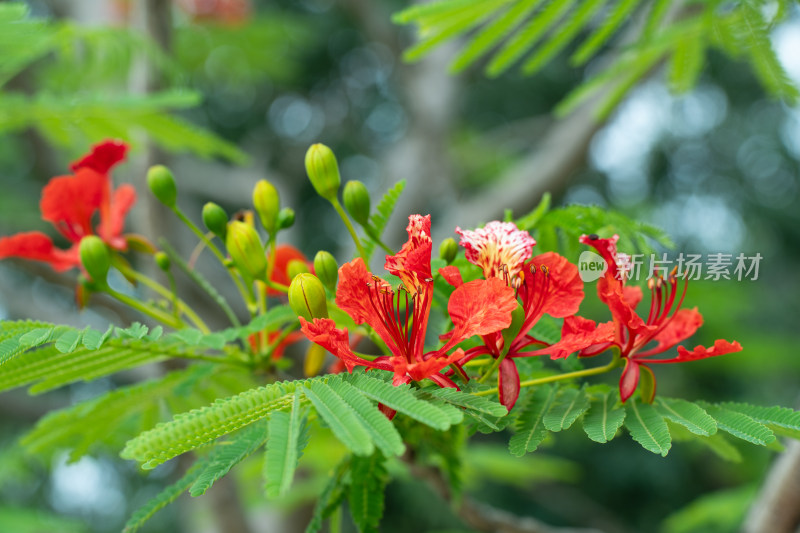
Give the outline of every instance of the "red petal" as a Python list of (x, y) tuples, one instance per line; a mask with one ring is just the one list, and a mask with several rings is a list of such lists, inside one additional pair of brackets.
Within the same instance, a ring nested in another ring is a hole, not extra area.
[(517, 368), (513, 360), (509, 358), (505, 358), (500, 364), (498, 378), (499, 402), (504, 405), (510, 412), (519, 397), (520, 387), (520, 382)]
[[(530, 299), (540, 310), (538, 318), (545, 313), (557, 318), (561, 318), (574, 315), (577, 311), (584, 297), (583, 284), (577, 267), (562, 256), (553, 252), (548, 252), (535, 257), (525, 267), (526, 299)], [(543, 282), (542, 266), (547, 269), (548, 282)], [(536, 274), (531, 274), (531, 267), (536, 268)]]
[(517, 303), (514, 291), (498, 278), (491, 278), (487, 280), (474, 280), (455, 289), (450, 298), (448, 305), (448, 311), (454, 325), (453, 335), (442, 350), (446, 350), (465, 339), (475, 335), (484, 335), (504, 329), (511, 324), (511, 312), (516, 308)]
[(678, 346), (678, 356), (672, 359), (662, 360), (647, 360), (647, 364), (654, 363), (676, 363), (703, 359), (730, 353), (738, 352), (742, 350), (742, 346), (736, 341), (732, 343), (722, 339), (718, 339), (711, 348), (707, 348), (700, 345), (696, 346), (691, 352), (682, 346)]
[(613, 237), (605, 239), (599, 238), (593, 235), (582, 235), (579, 239), (580, 243), (594, 247), (603, 258), (609, 266), (606, 272), (606, 277), (616, 278), (618, 270), (617, 265), (617, 244), (619, 237), (616, 233)]
[(336, 328), (333, 320), (316, 318), (310, 323), (300, 316), (301, 330), (308, 339), (326, 349), (343, 361), (348, 371), (352, 372), (353, 368), (358, 365), (387, 370), (394, 369), (388, 364), (364, 359), (355, 355), (350, 348), (348, 330)]
[(451, 265), (443, 267), (438, 270), (439, 273), (447, 283), (456, 288), (460, 286), (464, 283), (461, 273), (457, 267)]
[(633, 309), (635, 309), (641, 301), (643, 297), (642, 289), (638, 286), (623, 286), (623, 298), (626, 303)]
[(128, 149), (128, 145), (121, 141), (117, 140), (106, 140), (93, 146), (90, 153), (70, 165), (70, 169), (74, 172), (81, 168), (90, 168), (101, 174), (107, 174), (111, 168), (124, 159)]
[(634, 393), (638, 385), (640, 374), (639, 364), (637, 362), (630, 359), (626, 359), (626, 364), (620, 379), (619, 388), (620, 386), (620, 396), (623, 403)]
[(400, 356), (395, 356), (391, 358), (391, 363), (394, 367), (395, 377), (409, 375), (414, 381), (420, 381), (427, 378), (430, 378), (446, 367), (464, 357), (464, 351), (458, 348), (454, 353), (449, 356), (434, 356), (420, 362), (408, 363), (404, 357)]
[(608, 305), (615, 322), (623, 325), (631, 332), (636, 335), (646, 335), (655, 330), (658, 326), (648, 326), (645, 322), (635, 311), (630, 302), (636, 299), (628, 300), (635, 294), (630, 291), (627, 291), (620, 280), (617, 280), (606, 275), (606, 277), (600, 278), (597, 285), (598, 295), (601, 301)]
[(427, 285), (432, 281), (431, 262), (432, 241), (430, 235), (430, 215), (423, 216), (419, 215), (410, 215), (407, 230), (409, 239), (395, 256), (386, 256), (385, 269), (400, 278), (406, 288), (412, 295), (416, 293), (420, 287)]
[(107, 212), (102, 214), (102, 218), (97, 230), (102, 239), (112, 247), (123, 251), (127, 249), (127, 240), (121, 236), (124, 227), (125, 217), (136, 201), (136, 191), (132, 186), (127, 184), (121, 186), (114, 191)]
[(14, 257), (45, 262), (50, 264), (55, 271), (62, 271), (81, 266), (77, 245), (67, 250), (61, 250), (55, 247), (51, 239), (46, 235), (40, 232), (26, 232), (8, 237), (0, 238), (0, 259)]
[(593, 321), (576, 315), (565, 318), (562, 330), (562, 337), (560, 341), (549, 347), (530, 352), (521, 352), (527, 356), (549, 354), (552, 359), (566, 358), (572, 353), (600, 344), (606, 344), (614, 341), (614, 322), (602, 323), (598, 325)]
[(653, 354), (660, 353), (668, 349), (693, 335), (698, 328), (702, 325), (703, 321), (702, 315), (695, 309), (680, 309), (669, 319), (664, 328), (657, 333), (653, 339), (658, 343), (655, 347), (637, 355), (639, 357), (645, 357)]
[(79, 242), (82, 237), (92, 234), (91, 218), (93, 214), (103, 203), (108, 193), (109, 179), (104, 175), (87, 168), (77, 172), (75, 176), (63, 176), (52, 178), (43, 190), (40, 207), (43, 219), (50, 222), (69, 240), (74, 243)]

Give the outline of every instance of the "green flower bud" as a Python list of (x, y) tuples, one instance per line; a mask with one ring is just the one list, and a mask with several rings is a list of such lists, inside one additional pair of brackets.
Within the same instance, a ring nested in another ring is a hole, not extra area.
[(329, 147), (319, 143), (311, 146), (308, 150), (305, 157), (305, 163), (307, 174), (312, 184), (319, 195), (332, 202), (336, 200), (341, 181), (337, 161), (335, 156)]
[(100, 237), (92, 235), (85, 237), (80, 241), (79, 248), (79, 253), (82, 265), (86, 271), (95, 283), (105, 283), (111, 262), (110, 254), (105, 243)]
[(318, 251), (313, 262), (315, 273), (325, 286), (331, 290), (335, 290), (338, 277), (338, 265), (333, 255), (326, 251)]
[(168, 255), (164, 251), (160, 251), (155, 254), (154, 258), (156, 263), (160, 269), (166, 272), (170, 270), (171, 265), (171, 261)]
[(224, 209), (215, 203), (209, 202), (203, 206), (202, 213), (202, 221), (206, 228), (224, 241), (227, 233), (227, 226), (229, 219), (227, 214)]
[(278, 214), (277, 229), (280, 230), (290, 228), (294, 224), (295, 220), (295, 212), (291, 207), (287, 207), (282, 209)]
[(253, 201), (255, 209), (258, 214), (265, 229), (271, 235), (275, 234), (277, 226), (280, 207), (280, 198), (277, 190), (268, 180), (260, 180), (256, 185), (253, 192)]
[(456, 256), (458, 251), (458, 245), (453, 238), (447, 238), (442, 241), (440, 245), (439, 253), (441, 259), (445, 260), (448, 264), (452, 263)]
[(227, 250), (234, 264), (242, 275), (249, 280), (258, 279), (264, 281), (267, 265), (264, 249), (260, 239), (254, 227), (244, 222), (234, 221), (228, 224), (226, 243)]
[(366, 187), (362, 182), (355, 180), (351, 180), (346, 183), (343, 193), (343, 199), (344, 205), (348, 212), (356, 222), (363, 226), (367, 226), (370, 213), (370, 197)]
[(320, 280), (312, 274), (308, 273), (303, 273), (296, 276), (291, 282), (288, 293), (289, 304), (296, 314), (311, 322), (315, 318), (328, 318), (327, 304), (325, 290)]
[(175, 207), (177, 196), (177, 189), (173, 175), (169, 169), (162, 165), (157, 165), (152, 167), (148, 170), (147, 177), (148, 186), (154, 195), (160, 202), (169, 207)]
[(288, 262), (286, 270), (287, 275), (290, 281), (297, 275), (310, 272), (308, 266), (305, 261), (298, 259), (293, 259)]

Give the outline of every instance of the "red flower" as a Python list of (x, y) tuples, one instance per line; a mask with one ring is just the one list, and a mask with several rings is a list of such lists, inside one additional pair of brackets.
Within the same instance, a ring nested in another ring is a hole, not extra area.
[[(112, 190), (109, 172), (118, 163), (124, 159), (128, 146), (120, 141), (105, 141), (94, 146), (92, 152), (69, 166), (75, 174), (52, 178), (43, 190), (40, 206), (43, 219), (50, 222), (73, 245), (65, 251), (55, 247), (50, 237), (40, 232), (27, 232), (0, 239), (0, 258), (16, 257), (46, 262), (57, 272), (80, 266), (78, 247), (82, 238), (97, 233), (110, 247), (120, 250), (127, 249), (127, 241), (122, 235), (125, 216), (135, 202), (136, 196), (134, 188), (128, 184)], [(99, 223), (95, 229), (92, 225), (92, 216), (99, 210)]]
[[(570, 316), (576, 312), (583, 298), (583, 284), (579, 277), (577, 267), (558, 254), (549, 252), (537, 256), (529, 261), (535, 241), (527, 232), (519, 230), (514, 223), (494, 221), (474, 231), (455, 230), (461, 237), (461, 245), (465, 247), (467, 260), (482, 268), (484, 275), (487, 279), (499, 279), (509, 286), (515, 288), (520, 301), (523, 317), (518, 330), (511, 339), (504, 339), (502, 330), (482, 335), (484, 344), (467, 350), (464, 357), (458, 364), (462, 364), (477, 356), (489, 354), (496, 359), (506, 354), (499, 367), (498, 384), (500, 402), (510, 410), (519, 396), (519, 376), (513, 358), (541, 354), (524, 350), (532, 344), (548, 344), (531, 336), (530, 331), (545, 313), (557, 318)], [(447, 281), (457, 287), (462, 283), (460, 275), (455, 267), (446, 267), (440, 271)]]
[[(601, 239), (594, 235), (580, 237), (581, 243), (593, 246), (606, 261), (608, 268), (603, 277), (598, 280), (598, 296), (610, 309), (614, 321), (598, 325), (592, 321), (577, 316), (565, 318), (561, 340), (549, 349), (539, 351), (550, 353), (552, 358), (562, 358), (578, 350), (580, 356), (594, 356), (612, 347), (618, 348), (626, 363), (620, 381), (620, 395), (623, 403), (635, 392), (642, 370), (652, 374), (649, 364), (674, 363), (701, 359), (741, 351), (741, 345), (737, 342), (730, 343), (724, 340), (717, 340), (710, 349), (699, 345), (690, 351), (682, 346), (677, 347), (678, 356), (665, 359), (651, 359), (652, 356), (665, 352), (692, 335), (702, 324), (703, 319), (697, 309), (681, 309), (688, 284), (686, 279), (678, 297), (678, 281), (675, 270), (665, 278), (660, 276), (649, 279), (648, 286), (651, 292), (651, 304), (645, 320), (634, 311), (643, 297), (640, 287), (625, 287), (625, 273), (618, 268), (616, 244), (618, 236), (607, 239)], [(655, 396), (655, 385), (650, 400)]]
[(350, 315), (356, 323), (369, 325), (386, 344), (391, 355), (369, 360), (355, 354), (350, 348), (348, 330), (336, 328), (332, 319), (314, 319), (312, 324), (300, 318), (302, 330), (309, 339), (327, 349), (342, 360), (349, 372), (356, 366), (381, 369), (394, 372), (393, 384), (397, 385), (428, 378), (443, 387), (455, 387), (454, 382), (438, 372), (463, 356), (463, 350), (458, 349), (450, 355), (446, 354), (460, 342), (476, 334), (487, 334), (507, 327), (511, 321), (511, 312), (516, 305), (513, 290), (499, 279), (477, 280), (462, 285), (453, 292), (447, 307), (455, 328), (446, 343), (438, 349), (425, 352), (424, 345), (433, 291), (431, 260), (430, 216), (411, 215), (407, 229), (409, 240), (396, 255), (386, 257), (385, 268), (403, 281), (398, 289), (393, 289), (389, 283), (368, 272), (362, 260), (358, 258), (340, 267), (336, 304)]

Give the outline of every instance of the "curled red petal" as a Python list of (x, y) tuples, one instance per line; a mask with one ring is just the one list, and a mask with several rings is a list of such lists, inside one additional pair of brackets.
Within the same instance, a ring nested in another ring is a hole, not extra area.
[[(584, 297), (583, 284), (577, 267), (562, 256), (553, 252), (548, 252), (535, 257), (526, 265), (525, 276), (525, 285), (530, 289), (526, 291), (526, 298), (536, 302), (541, 313), (546, 313), (557, 318), (561, 318), (574, 315), (577, 311)], [(542, 281), (544, 276), (548, 277), (547, 282)], [(532, 267), (537, 273), (531, 274)], [(542, 270), (543, 266), (547, 273)]]
[(408, 363), (404, 357), (400, 356), (392, 356), (391, 361), (395, 375), (395, 379), (400, 379), (397, 377), (406, 375), (416, 381), (420, 381), (424, 379), (429, 378), (437, 374), (444, 368), (464, 357), (464, 353), (462, 349), (457, 349), (449, 356), (443, 355), (443, 352), (439, 351), (433, 357), (417, 362)]
[(389, 364), (364, 359), (355, 355), (350, 348), (348, 330), (336, 328), (334, 320), (328, 319), (315, 318), (311, 323), (300, 316), (301, 330), (309, 340), (321, 346), (329, 351), (335, 356), (342, 360), (350, 373), (356, 365), (387, 370), (393, 370)]
[(630, 359), (626, 359), (626, 364), (621, 376), (619, 385), (620, 389), (620, 398), (623, 403), (632, 396), (635, 391), (639, 381), (640, 375), (640, 365), (635, 361)]
[(697, 311), (697, 307), (692, 309), (680, 309), (672, 316), (666, 324), (653, 338), (657, 343), (655, 347), (637, 355), (640, 357), (660, 353), (668, 349), (693, 335), (703, 322), (702, 315)]
[(12, 236), (0, 238), (0, 259), (13, 257), (44, 262), (49, 264), (56, 271), (64, 271), (81, 265), (77, 245), (67, 250), (62, 250), (55, 247), (50, 237), (40, 232), (22, 232)]
[(523, 355), (538, 355), (549, 354), (552, 359), (566, 358), (573, 353), (596, 345), (614, 342), (614, 322), (609, 322), (598, 324), (591, 320), (576, 315), (565, 318), (562, 328), (562, 335), (561, 340), (546, 348), (530, 352), (523, 352)]
[(89, 154), (78, 160), (70, 164), (70, 169), (75, 172), (82, 168), (89, 168), (101, 174), (106, 174), (118, 163), (125, 159), (128, 148), (127, 144), (119, 140), (106, 140), (93, 146)]
[(85, 236), (92, 234), (92, 225), (91, 221), (93, 213), (102, 206), (108, 195), (109, 180), (106, 176), (88, 168), (80, 169), (74, 176), (61, 176), (53, 178), (43, 189), (40, 207), (43, 219), (50, 222), (71, 242), (76, 243)]
[(122, 235), (126, 216), (136, 201), (136, 191), (132, 186), (127, 184), (119, 187), (113, 192), (109, 206), (105, 212), (101, 210), (102, 219), (97, 229), (99, 235), (107, 244), (116, 249), (123, 251), (127, 249), (127, 241)]
[(413, 295), (422, 287), (426, 286), (432, 282), (431, 260), (432, 241), (430, 235), (430, 215), (410, 215), (407, 230), (409, 238), (398, 253), (393, 256), (386, 256), (385, 269), (400, 278), (407, 290)]
[(456, 266), (451, 265), (440, 268), (438, 271), (439, 273), (447, 283), (456, 288), (464, 284), (463, 279), (460, 271)]
[(443, 351), (466, 339), (474, 335), (484, 335), (504, 329), (511, 324), (511, 312), (517, 307), (517, 301), (513, 290), (498, 278), (491, 278), (487, 280), (474, 280), (464, 284), (453, 291), (448, 304), (448, 311), (453, 322), (454, 331)]
[(697, 346), (691, 351), (682, 346), (678, 346), (678, 356), (674, 358), (665, 360), (647, 360), (647, 364), (654, 363), (675, 363), (698, 360), (722, 355), (741, 351), (742, 347), (737, 341), (729, 342), (719, 338), (710, 349), (700, 345)]
[(608, 267), (606, 273), (606, 277), (616, 278), (618, 270), (617, 263), (617, 243), (619, 239), (619, 235), (614, 234), (611, 238), (600, 238), (595, 235), (582, 235), (579, 239), (580, 243), (594, 247), (607, 263)]
[(635, 309), (641, 301), (643, 297), (642, 289), (638, 286), (623, 286), (623, 298), (626, 303), (633, 309)]
[(502, 405), (506, 407), (509, 412), (512, 409), (518, 399), (520, 391), (520, 384), (519, 375), (515, 362), (510, 358), (506, 358), (500, 363), (498, 377), (498, 382), (499, 400)]

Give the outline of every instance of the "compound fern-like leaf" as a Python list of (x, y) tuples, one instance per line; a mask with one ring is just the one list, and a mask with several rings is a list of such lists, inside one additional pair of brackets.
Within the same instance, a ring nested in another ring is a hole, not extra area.
[(583, 420), (583, 427), (585, 432), (590, 439), (599, 443), (606, 443), (613, 439), (624, 421), (626, 413), (624, 409), (616, 408), (617, 396), (617, 392), (608, 392), (610, 393), (601, 394), (597, 400), (593, 401), (589, 410)]
[(624, 423), (634, 440), (647, 450), (661, 455), (666, 456), (671, 446), (671, 437), (666, 423), (661, 415), (651, 405), (643, 404), (631, 399), (626, 404), (627, 415)]
[(509, 441), (509, 451), (519, 458), (529, 452), (535, 451), (548, 432), (544, 425), (543, 418), (555, 398), (558, 389), (554, 386), (543, 386), (538, 388), (531, 394), (522, 411), (518, 416), (515, 426), (515, 433)]
[(375, 448), (370, 433), (358, 417), (339, 394), (326, 384), (321, 382), (314, 382), (302, 389), (305, 396), (311, 401), (320, 417), (324, 420), (338, 439), (351, 451), (356, 455), (366, 456), (372, 454)]
[(306, 443), (301, 439), (306, 422), (306, 417), (301, 404), (301, 395), (296, 391), (293, 400), (291, 409), (288, 413), (281, 411), (271, 413), (269, 421), (269, 439), (264, 460), (265, 491), (270, 498), (277, 498), (286, 494), (291, 486), (299, 458), (302, 452), (301, 446)]

